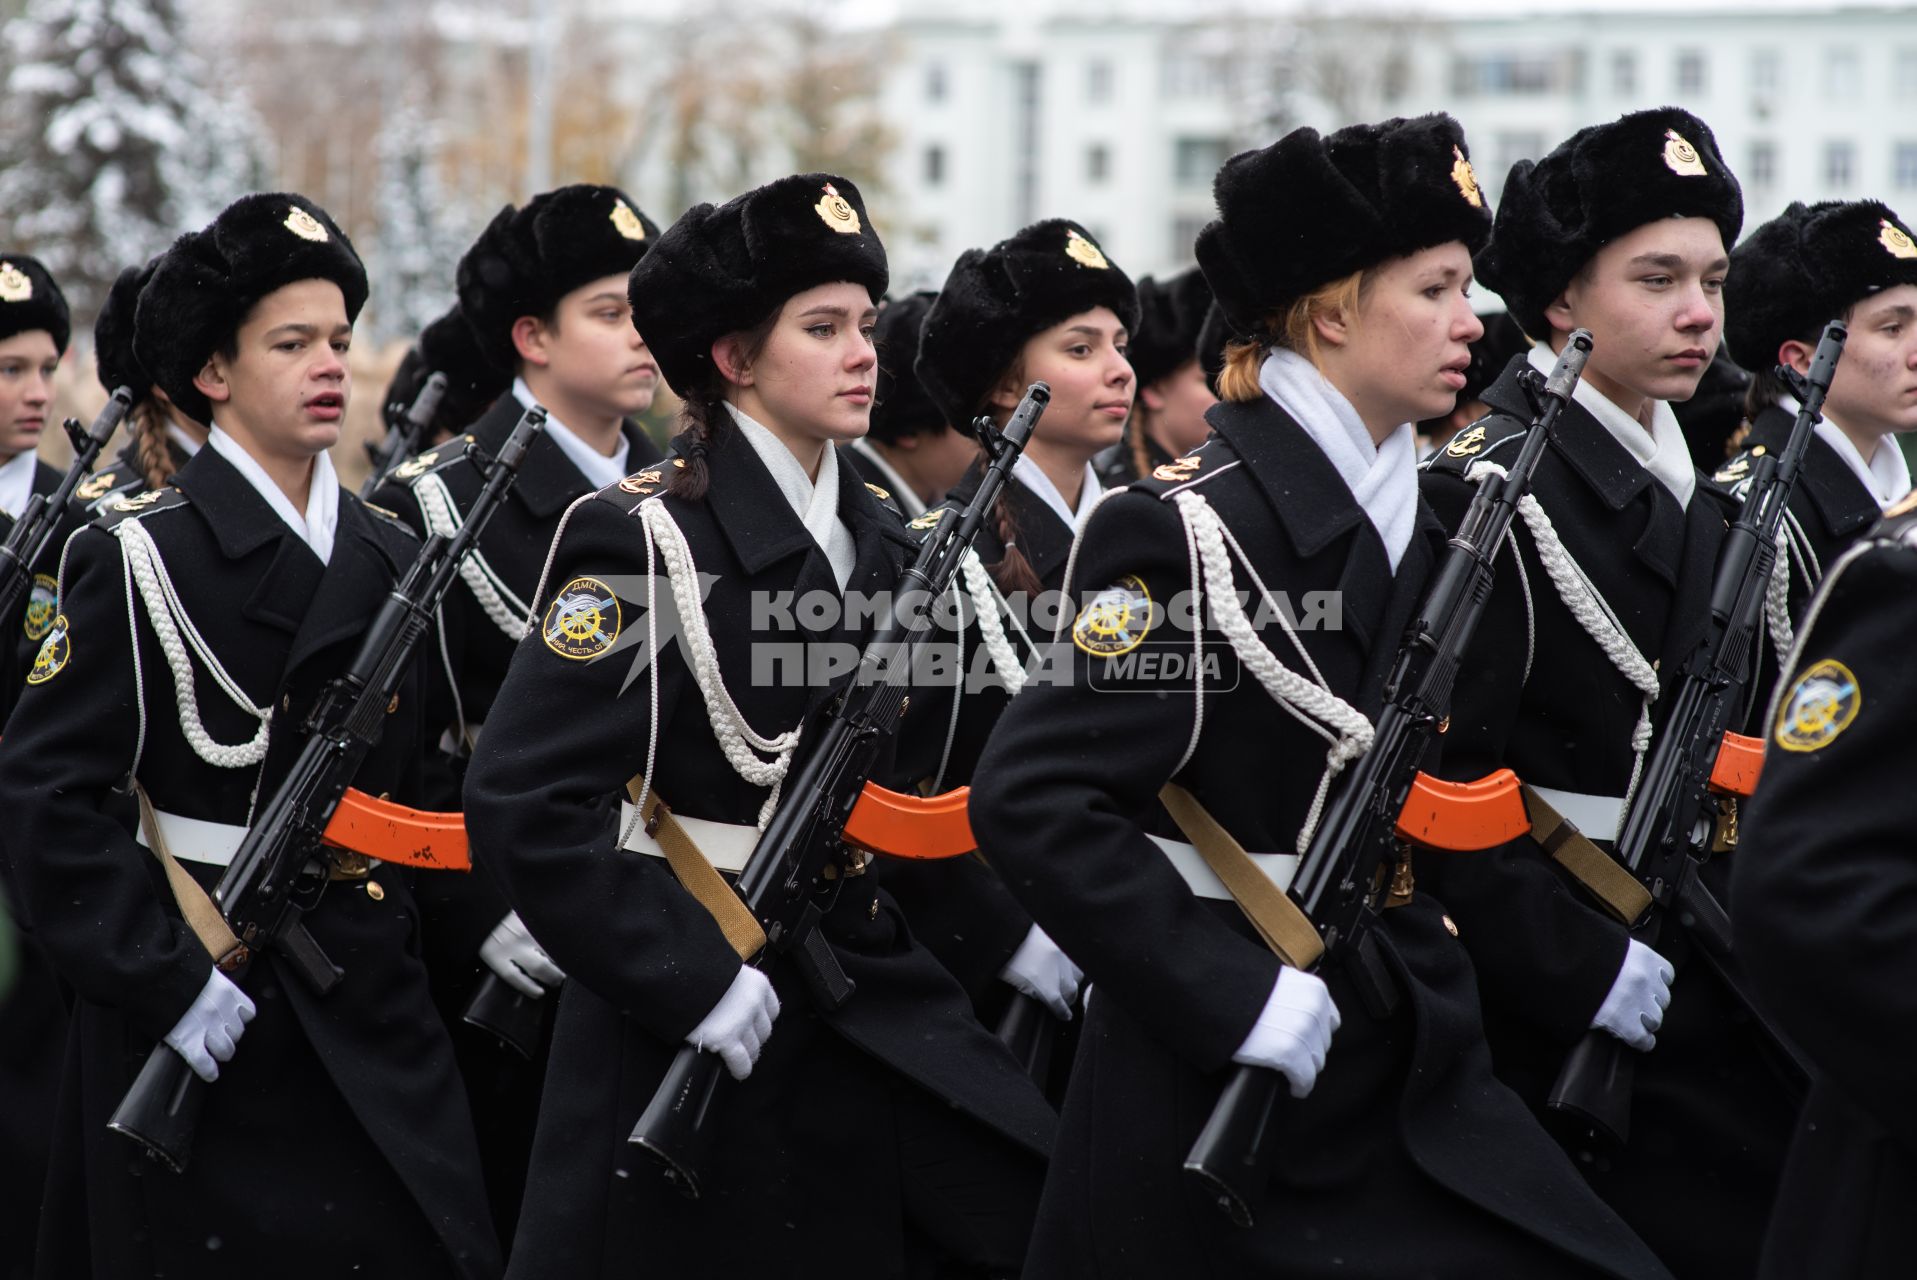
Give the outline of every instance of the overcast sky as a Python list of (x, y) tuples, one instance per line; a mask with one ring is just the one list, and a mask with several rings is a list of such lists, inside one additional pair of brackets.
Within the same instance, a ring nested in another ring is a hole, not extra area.
[[(1556, 12), (1560, 13), (1703, 12), (1721, 13), (1794, 11), (1828, 12), (1846, 9), (1908, 10), (1917, 23), (1917, 5), (1905, 0), (1554, 0), (1339, 0), (1335, 5), (1318, 0), (1124, 0), (973, 0), (964, 8), (969, 14), (1014, 7), (1028, 14), (1034, 10), (1056, 10), (1094, 22), (1102, 12), (1150, 11), (1163, 14), (1174, 8), (1205, 11), (1333, 12), (1370, 11), (1448, 15), (1493, 16)], [(948, 3), (929, 4), (921, 0), (827, 0), (822, 6), (850, 25), (880, 25), (914, 13), (954, 14)]]

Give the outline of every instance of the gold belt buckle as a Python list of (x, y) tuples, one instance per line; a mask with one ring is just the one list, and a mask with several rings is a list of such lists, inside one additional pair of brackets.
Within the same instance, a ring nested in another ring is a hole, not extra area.
[(845, 849), (847, 859), (843, 874), (848, 878), (865, 875), (874, 856), (866, 850), (847, 845)]
[(372, 859), (361, 853), (338, 849), (328, 849), (329, 869), (328, 879), (333, 881), (365, 879), (369, 876), (373, 865)]

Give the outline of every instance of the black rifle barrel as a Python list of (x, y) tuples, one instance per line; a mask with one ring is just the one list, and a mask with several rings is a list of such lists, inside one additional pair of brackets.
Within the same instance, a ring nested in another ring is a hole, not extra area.
[(448, 379), (446, 373), (437, 371), (430, 375), (418, 392), (400, 424), (390, 426), (380, 444), (368, 446), (372, 464), (371, 471), (359, 490), (361, 499), (369, 499), (399, 465), (419, 450), (448, 388)]
[(77, 421), (69, 419), (64, 426), (76, 453), (58, 488), (50, 495), (33, 495), (0, 548), (0, 618), (8, 617), (28, 590), (34, 571), (77, 487), (92, 470), (103, 450), (130, 408), (133, 397), (129, 387), (116, 388), (89, 428), (82, 429)]

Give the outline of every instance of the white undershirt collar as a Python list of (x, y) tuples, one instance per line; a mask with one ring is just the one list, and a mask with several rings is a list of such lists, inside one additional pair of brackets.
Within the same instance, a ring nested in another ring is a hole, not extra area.
[(338, 524), (340, 488), (329, 453), (322, 451), (314, 459), (306, 512), (302, 514), (253, 456), (231, 436), (216, 425), (211, 428), (208, 441), (214, 451), (231, 463), (277, 514), (313, 551), (323, 564), (330, 561)]
[[(1687, 507), (1696, 484), (1696, 469), (1681, 427), (1668, 402), (1653, 399), (1652, 420), (1650, 431), (1586, 380), (1577, 382), (1573, 399), (1597, 420), (1640, 466), (1665, 485), (1682, 507)], [(1533, 368), (1548, 376), (1555, 366), (1557, 357), (1546, 344), (1532, 346), (1527, 357)]]
[(0, 512), (17, 519), (23, 512), (32, 495), (33, 480), (37, 466), (37, 454), (32, 450), (26, 450), (0, 465)]
[(836, 449), (828, 445), (823, 448), (817, 481), (811, 479), (796, 456), (772, 431), (728, 401), (726, 408), (811, 536), (825, 554), (840, 589), (844, 589), (856, 564), (856, 547), (852, 533), (838, 514), (840, 470)]
[(1021, 452), (1014, 464), (1013, 475), (1046, 504), (1065, 526), (1075, 534), (1083, 528), (1102, 489), (1095, 470), (1089, 462), (1085, 465), (1077, 511), (1067, 505), (1060, 491), (1043, 469), (1028, 455)]
[[(615, 483), (628, 474), (629, 441), (621, 430), (615, 451), (610, 456), (601, 454), (549, 411), (543, 433), (558, 446), (568, 459), (595, 488), (602, 488)], [(515, 377), (512, 393), (523, 408), (532, 408), (537, 403), (523, 377)]]

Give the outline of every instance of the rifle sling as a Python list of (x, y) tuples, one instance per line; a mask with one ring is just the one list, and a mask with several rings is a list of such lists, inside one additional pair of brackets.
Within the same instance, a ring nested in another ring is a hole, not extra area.
[(764, 949), (768, 941), (762, 926), (724, 877), (716, 870), (656, 792), (648, 790), (641, 801), (638, 791), (640, 779), (634, 778), (628, 785), (628, 792), (639, 809), (646, 831), (653, 837), (679, 883), (710, 913), (742, 961), (749, 961)]
[(1546, 802), (1529, 784), (1521, 789), (1532, 822), (1531, 837), (1609, 913), (1627, 926), (1638, 920), (1653, 902), (1650, 895), (1634, 876)]
[(176, 902), (186, 922), (217, 965), (223, 965), (240, 950), (241, 944), (206, 891), (179, 862), (170, 851), (150, 800), (143, 786), (135, 782), (134, 786), (139, 805), (141, 822), (148, 846), (162, 865)]
[(1168, 782), (1158, 797), (1183, 834), (1230, 893), (1234, 901), (1275, 954), (1288, 966), (1304, 970), (1317, 962), (1324, 950), (1322, 939), (1302, 910), (1258, 868), (1241, 844), (1184, 788)]

